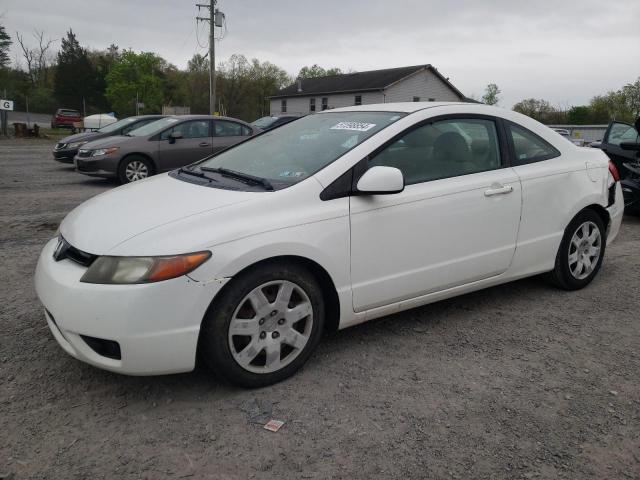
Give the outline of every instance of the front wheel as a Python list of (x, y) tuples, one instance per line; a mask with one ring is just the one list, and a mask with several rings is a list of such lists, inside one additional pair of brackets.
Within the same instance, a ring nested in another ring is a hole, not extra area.
[(324, 325), (324, 305), (322, 291), (316, 279), (303, 266), (269, 263), (254, 268), (233, 279), (211, 306), (204, 319), (200, 339), (200, 352), (206, 364), (215, 372), (231, 383), (248, 388), (262, 387), (278, 382), (294, 374), (308, 359), (320, 341)]
[(129, 183), (147, 178), (153, 174), (153, 168), (149, 160), (141, 156), (135, 155), (131, 155), (122, 160), (118, 168), (118, 181), (122, 184)]
[(595, 211), (588, 209), (581, 212), (574, 218), (565, 231), (562, 241), (557, 254), (554, 270), (549, 274), (551, 281), (561, 288), (568, 290), (575, 290), (583, 288), (591, 282), (600, 269), (604, 256), (606, 244), (606, 230), (602, 219)]

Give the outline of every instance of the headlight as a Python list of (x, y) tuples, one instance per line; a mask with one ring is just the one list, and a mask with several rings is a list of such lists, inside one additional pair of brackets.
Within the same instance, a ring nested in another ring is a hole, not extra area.
[(189, 273), (206, 261), (212, 254), (208, 251), (199, 252), (181, 255), (154, 257), (126, 257), (104, 256), (98, 257), (84, 274), (80, 281), (85, 283), (108, 284), (135, 284), (156, 282), (178, 277)]
[(93, 157), (98, 156), (102, 156), (111, 154), (117, 151), (119, 147), (112, 147), (108, 148), (98, 149), (92, 151), (91, 156)]
[(72, 149), (78, 148), (87, 143), (87, 141), (82, 141), (80, 142), (76, 142), (67, 144), (65, 147), (65, 148)]

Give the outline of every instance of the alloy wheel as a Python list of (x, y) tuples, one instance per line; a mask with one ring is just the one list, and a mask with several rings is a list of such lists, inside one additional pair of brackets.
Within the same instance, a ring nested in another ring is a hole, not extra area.
[(133, 160), (127, 164), (125, 171), (125, 175), (128, 181), (132, 182), (143, 179), (148, 177), (149, 173), (149, 170), (147, 166), (144, 162), (137, 160)]
[(569, 246), (568, 259), (569, 268), (572, 275), (576, 279), (581, 280), (589, 276), (597, 266), (602, 246), (602, 236), (600, 230), (596, 224), (590, 220), (581, 224), (574, 233)]
[(229, 325), (228, 342), (233, 359), (244, 369), (254, 373), (270, 373), (280, 370), (292, 362), (303, 350), (309, 341), (313, 325), (313, 308), (307, 293), (297, 284), (289, 281), (278, 280), (265, 283), (254, 289), (242, 299), (235, 311)]

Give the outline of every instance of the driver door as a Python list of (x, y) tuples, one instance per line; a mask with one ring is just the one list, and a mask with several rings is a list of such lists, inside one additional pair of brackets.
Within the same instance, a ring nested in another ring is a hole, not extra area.
[(609, 157), (616, 166), (619, 172), (625, 177), (627, 172), (623, 165), (626, 162), (635, 161), (636, 155), (634, 151), (623, 150), (619, 145), (623, 142), (639, 142), (638, 133), (633, 125), (624, 122), (614, 121), (609, 124), (601, 145), (601, 148)]
[(456, 118), (432, 122), (413, 128), (367, 160), (368, 166), (381, 165), (401, 169), (405, 180), (405, 189), (401, 193), (382, 195), (360, 195), (350, 197), (352, 293), (354, 310), (359, 312), (432, 293), (498, 275), (507, 270), (514, 255), (521, 211), (521, 187), (518, 177), (512, 168), (505, 166), (504, 141), (500, 142), (496, 122), (490, 117)]

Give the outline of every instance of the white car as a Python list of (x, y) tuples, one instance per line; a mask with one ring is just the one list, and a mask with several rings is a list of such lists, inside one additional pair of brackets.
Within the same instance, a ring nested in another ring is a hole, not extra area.
[(248, 388), (271, 384), (290, 376), (308, 360), (325, 330), (343, 328), (389, 314), (524, 277), (546, 272), (558, 286), (570, 290), (585, 287), (599, 271), (607, 244), (618, 234), (623, 212), (622, 192), (616, 170), (601, 151), (578, 148), (536, 121), (514, 112), (479, 104), (429, 102), (354, 106), (310, 115), (250, 139), (191, 166), (103, 193), (78, 206), (61, 223), (59, 234), (45, 245), (36, 270), (36, 288), (54, 337), (71, 356), (101, 368), (132, 375), (163, 374), (193, 370), (197, 356), (228, 381)]

